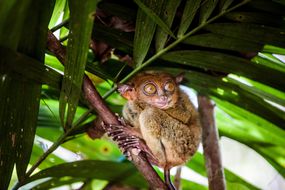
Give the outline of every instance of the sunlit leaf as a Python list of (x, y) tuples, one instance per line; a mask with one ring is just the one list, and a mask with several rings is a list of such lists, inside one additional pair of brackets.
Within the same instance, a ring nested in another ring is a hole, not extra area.
[(66, 0), (57, 0), (54, 2), (56, 2), (54, 7), (52, 15), (50, 20), (49, 25), (48, 27), (50, 28), (55, 26), (55, 25), (59, 20), (59, 19), (63, 12), (66, 5)]

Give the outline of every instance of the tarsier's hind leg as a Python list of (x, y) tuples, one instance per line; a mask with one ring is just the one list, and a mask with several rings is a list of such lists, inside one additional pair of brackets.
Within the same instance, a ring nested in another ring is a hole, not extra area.
[(137, 154), (141, 152), (141, 151), (145, 152), (148, 157), (152, 160), (156, 162), (157, 162), (157, 160), (154, 156), (152, 152), (142, 139), (141, 136), (140, 132), (136, 129), (129, 126), (121, 119), (119, 120), (122, 122), (122, 125), (105, 125), (103, 122), (102, 125), (103, 127), (107, 133), (107, 135), (117, 142), (119, 147), (122, 151), (127, 157), (129, 160), (130, 158), (130, 153), (131, 149), (135, 149), (137, 150)]

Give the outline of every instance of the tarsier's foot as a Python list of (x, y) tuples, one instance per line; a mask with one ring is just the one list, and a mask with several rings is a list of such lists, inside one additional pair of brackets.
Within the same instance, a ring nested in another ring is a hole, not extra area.
[[(119, 147), (129, 160), (131, 160), (131, 156), (130, 158), (131, 152), (136, 152), (134, 153), (138, 154), (142, 151), (146, 153), (148, 158), (151, 163), (156, 163), (157, 161), (153, 154), (149, 148), (145, 143), (139, 136), (140, 136), (139, 132), (134, 129), (125, 123), (123, 119), (121, 118), (118, 120), (123, 124), (119, 125), (107, 125), (103, 123), (102, 124), (102, 125), (106, 132), (108, 136), (112, 138), (113, 140), (117, 142)], [(131, 150), (135, 149), (135, 151)]]

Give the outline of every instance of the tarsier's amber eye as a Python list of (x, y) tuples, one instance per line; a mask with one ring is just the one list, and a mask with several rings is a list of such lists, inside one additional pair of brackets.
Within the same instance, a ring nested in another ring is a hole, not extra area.
[(170, 92), (174, 91), (175, 87), (175, 86), (172, 82), (168, 82), (165, 84), (165, 88), (164, 86), (165, 90), (166, 90)]
[(146, 84), (144, 87), (144, 91), (148, 94), (152, 94), (156, 93), (156, 86), (154, 84), (150, 83)]

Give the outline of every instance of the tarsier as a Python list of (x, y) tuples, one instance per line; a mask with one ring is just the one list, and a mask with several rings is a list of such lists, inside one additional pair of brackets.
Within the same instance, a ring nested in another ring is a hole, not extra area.
[(189, 99), (188, 95), (178, 87), (183, 78), (182, 74), (174, 77), (166, 73), (150, 71), (147, 71), (136, 75), (133, 79), (126, 84), (120, 85), (118, 89), (122, 96), (128, 100), (123, 109), (123, 117), (122, 122), (125, 127), (121, 126), (110, 126), (107, 130), (109, 135), (119, 142), (119, 146), (126, 152), (131, 148), (135, 148), (146, 153), (148, 159), (151, 163), (164, 169), (165, 181), (169, 189), (175, 189), (171, 183), (169, 170), (174, 167), (185, 163), (196, 151), (201, 138), (201, 129), (197, 111)]

